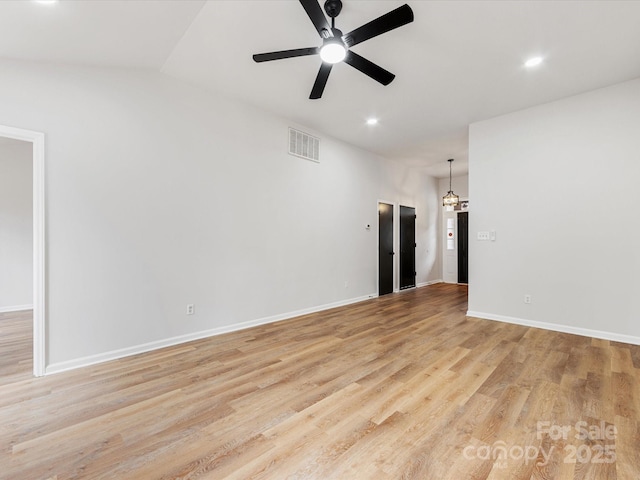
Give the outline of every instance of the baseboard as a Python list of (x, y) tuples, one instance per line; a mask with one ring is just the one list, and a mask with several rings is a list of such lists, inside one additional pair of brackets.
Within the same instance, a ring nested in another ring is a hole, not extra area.
[(560, 332), (601, 339), (637, 345), (640, 345), (640, 337), (633, 336), (611, 332), (602, 331), (551, 323), (530, 320), (482, 312), (472, 311), (467, 311), (467, 316), (496, 321)]
[(377, 293), (363, 296), (281, 314), (202, 331), (156, 341), (72, 360), (50, 364), (45, 369), (45, 375), (53, 374), (93, 365), (129, 356), (147, 352), (184, 343), (270, 323), (281, 321), (304, 315), (361, 302), (378, 296)]
[(16, 306), (12, 306), (0, 307), (0, 313), (13, 312), (24, 311), (29, 310), (33, 310), (33, 305), (18, 305)]
[(440, 283), (444, 283), (442, 279), (435, 279), (437, 280), (433, 280), (425, 282), (421, 282), (416, 285), (417, 288), (431, 285)]

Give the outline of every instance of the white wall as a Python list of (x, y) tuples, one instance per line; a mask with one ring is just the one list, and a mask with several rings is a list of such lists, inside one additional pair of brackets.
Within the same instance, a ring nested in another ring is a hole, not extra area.
[[(470, 194), (473, 203), (470, 218), (470, 239), (480, 230), (496, 230), (496, 242), (471, 241), (469, 310), (474, 315), (546, 326), (551, 328), (640, 343), (640, 324), (638, 320), (638, 293), (640, 289), (640, 255), (636, 246), (640, 244), (640, 224), (635, 208), (640, 202), (640, 83), (639, 79), (474, 124), (470, 129)], [(532, 304), (523, 304), (524, 294), (532, 295)]]
[(32, 147), (30, 143), (14, 140), (0, 139), (0, 311), (18, 310), (33, 307), (33, 254)]
[[(48, 371), (56, 371), (133, 352), (315, 308), (362, 299), (377, 292), (377, 201), (382, 195), (399, 202), (415, 187), (423, 203), (430, 195), (436, 199), (435, 183), (427, 178), (416, 183), (412, 177), (391, 184), (382, 174), (391, 167), (386, 160), (304, 128), (321, 138), (321, 164), (287, 155), (287, 127), (292, 123), (155, 73), (126, 70), (58, 67), (7, 61), (0, 64), (0, 124), (46, 133), (46, 147)], [(425, 259), (420, 277), (429, 279), (431, 265)], [(185, 315), (187, 303), (195, 304), (196, 315)]]

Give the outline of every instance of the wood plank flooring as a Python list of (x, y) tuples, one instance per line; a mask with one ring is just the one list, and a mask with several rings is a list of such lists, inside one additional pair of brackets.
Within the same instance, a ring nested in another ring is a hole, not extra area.
[(377, 479), (465, 480), (498, 479), (602, 479), (637, 480), (640, 476), (640, 347), (465, 317), (467, 290), (465, 286), (438, 284), (298, 318), (223, 335), (45, 378), (18, 378), (0, 385), (0, 478), (27, 480), (99, 479)]
[(33, 366), (33, 315), (31, 310), (26, 311), (10, 312), (0, 313), (0, 385), (11, 383), (21, 380), (32, 378)]

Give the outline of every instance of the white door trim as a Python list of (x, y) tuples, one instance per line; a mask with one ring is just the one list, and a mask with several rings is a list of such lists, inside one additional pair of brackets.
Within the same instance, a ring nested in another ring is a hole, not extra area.
[(45, 228), (45, 178), (44, 149), (44, 133), (16, 128), (0, 125), (0, 136), (32, 143), (33, 167), (33, 372), (35, 376), (43, 376), (45, 372), (46, 354), (45, 350), (46, 306), (46, 286), (45, 265), (46, 241)]

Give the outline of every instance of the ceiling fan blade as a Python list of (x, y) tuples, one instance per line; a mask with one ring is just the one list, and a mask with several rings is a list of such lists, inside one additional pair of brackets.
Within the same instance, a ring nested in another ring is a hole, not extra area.
[(377, 81), (385, 86), (392, 82), (395, 77), (395, 75), (352, 51), (348, 51), (346, 56), (344, 62), (348, 64)]
[(412, 9), (406, 4), (394, 10), (393, 10), (350, 32), (343, 36), (343, 40), (349, 48), (364, 41), (414, 21), (414, 17)]
[(321, 37), (325, 38), (322, 31), (329, 32), (329, 36), (332, 36), (331, 31), (330, 25), (319, 4), (317, 0), (299, 0), (316, 29)]
[(283, 59), (295, 57), (313, 55), (318, 54), (320, 50), (318, 47), (313, 47), (309, 48), (305, 48), (272, 52), (252, 55), (255, 62), (263, 62), (267, 61)]
[(329, 63), (323, 62), (320, 68), (309, 98), (312, 99), (317, 99), (321, 98), (333, 65)]

